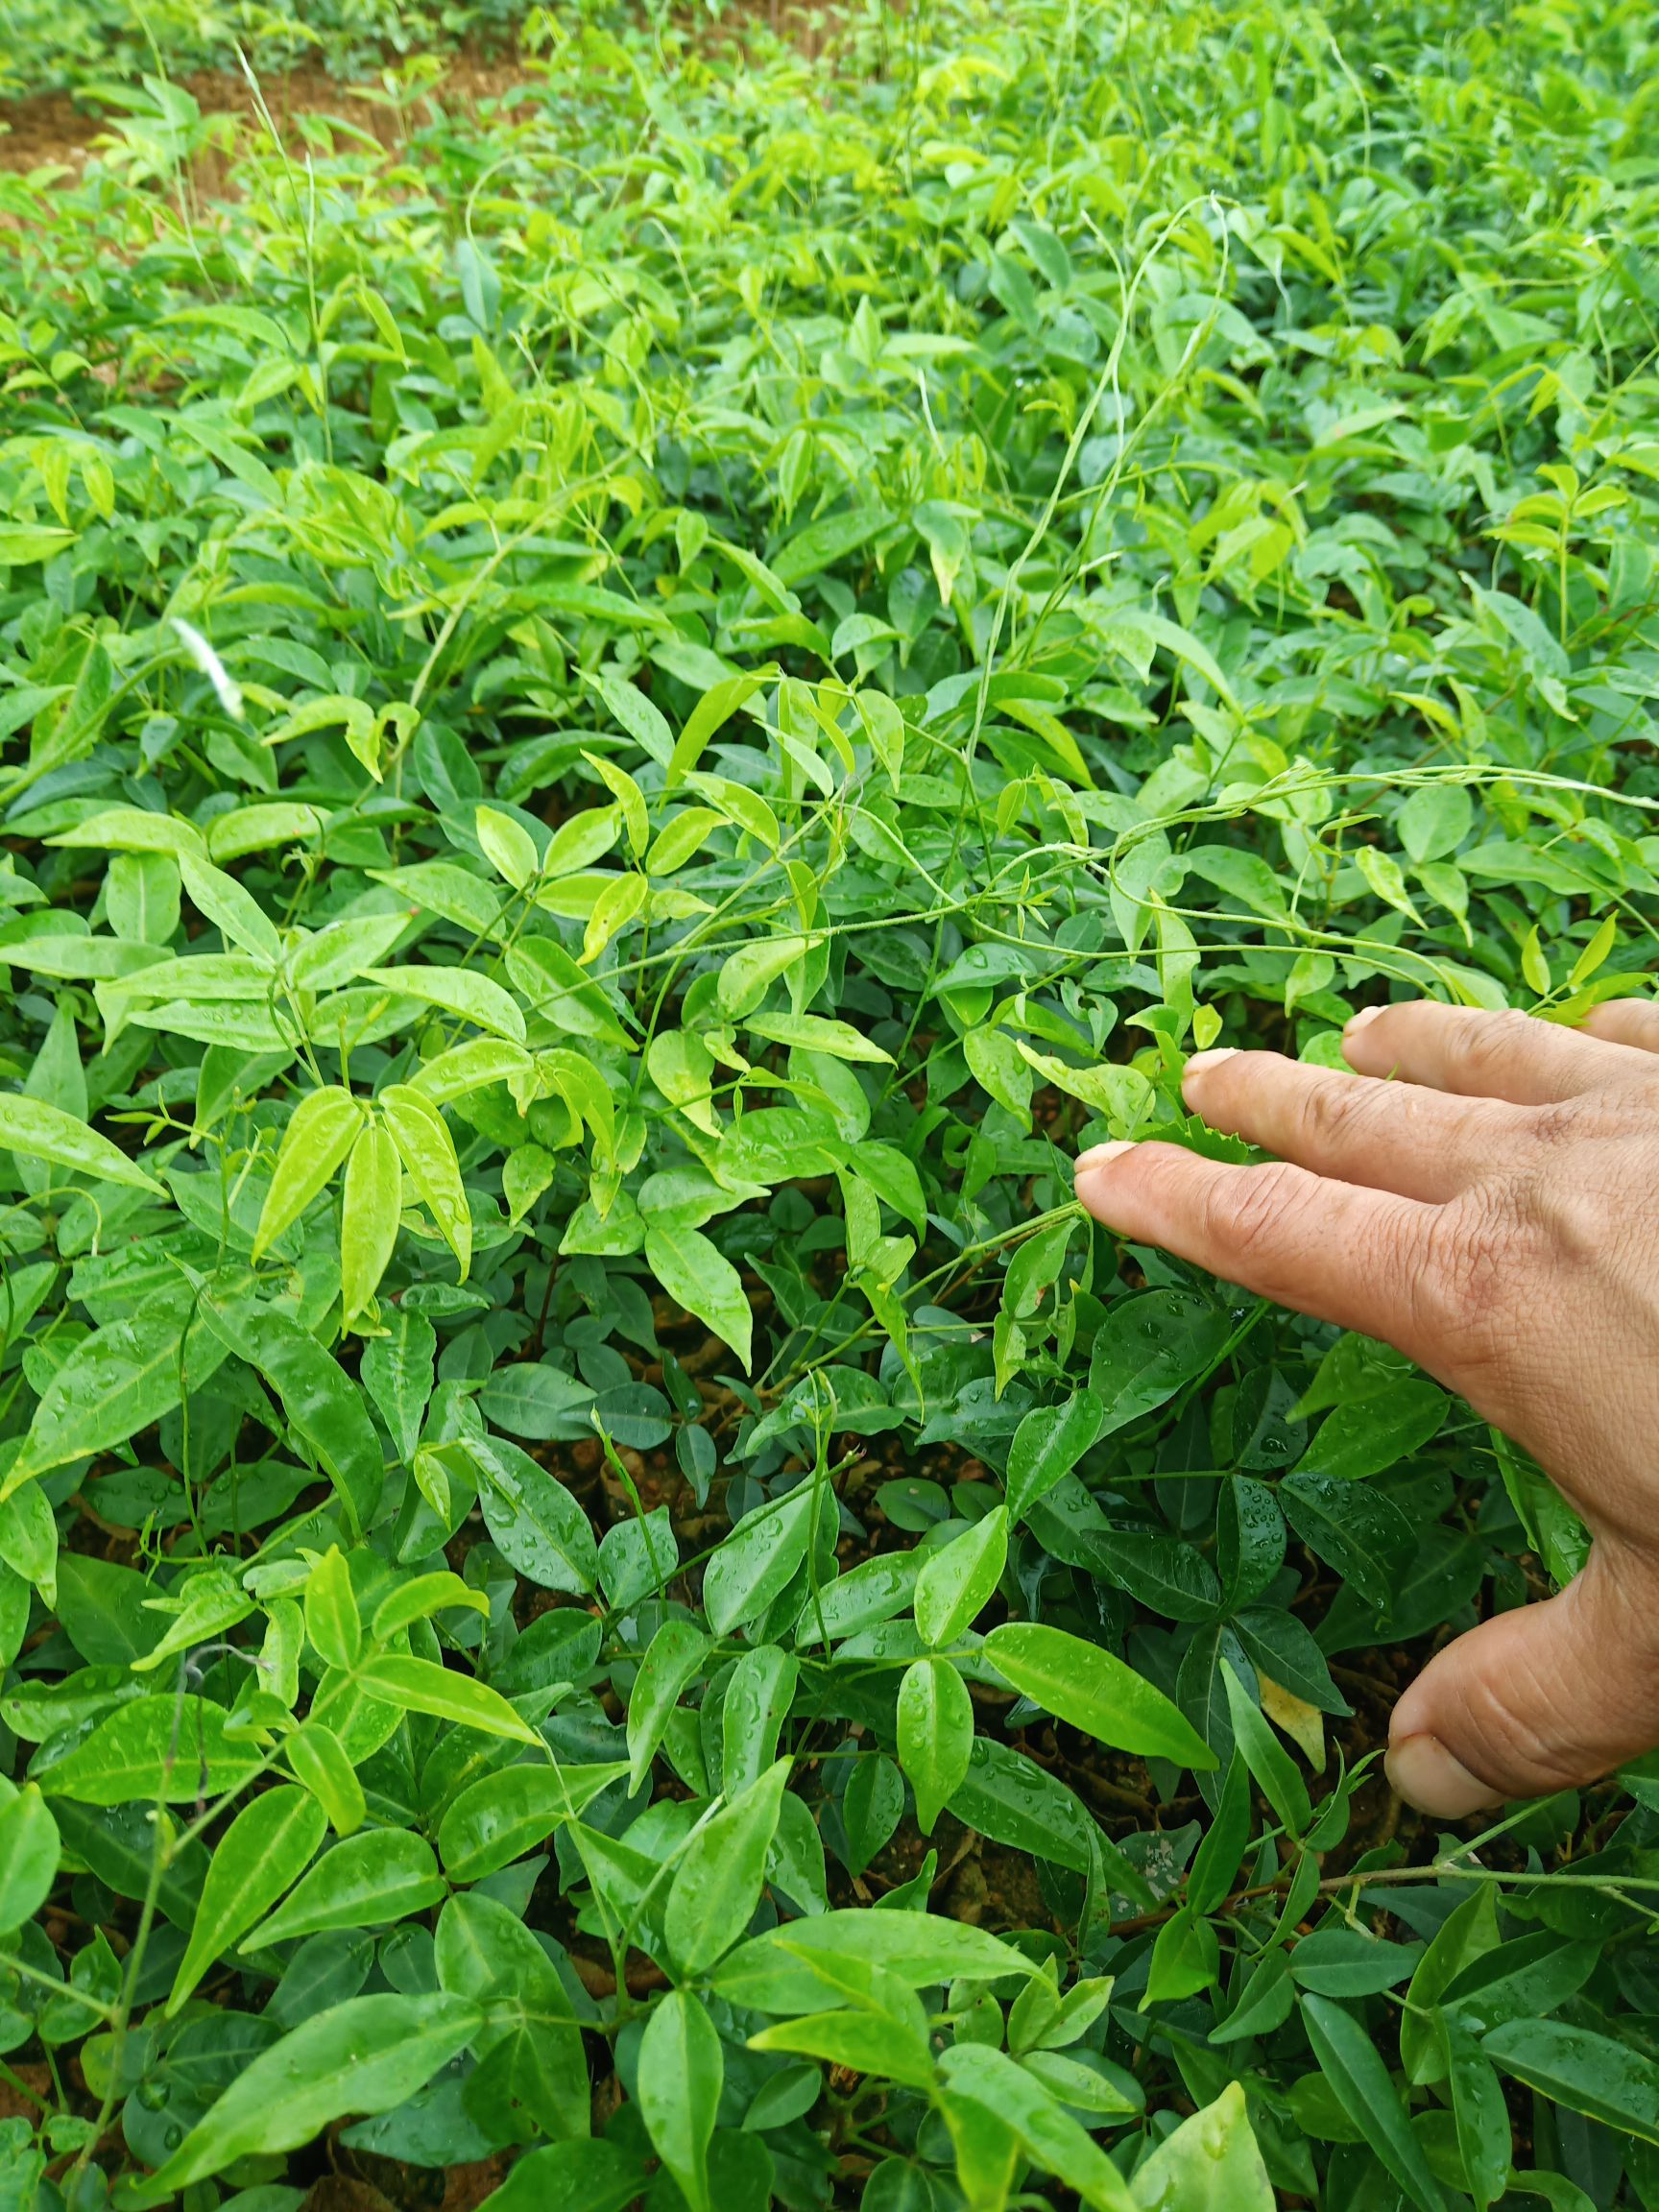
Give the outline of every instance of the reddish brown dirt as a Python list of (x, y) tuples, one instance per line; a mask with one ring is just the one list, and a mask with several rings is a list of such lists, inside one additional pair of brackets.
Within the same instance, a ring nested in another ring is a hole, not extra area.
[[(397, 145), (411, 129), (432, 121), (437, 110), (471, 112), (527, 84), (524, 64), (517, 60), (485, 60), (462, 54), (446, 59), (444, 74), (431, 90), (398, 108), (365, 79), (345, 85), (317, 68), (261, 79), (261, 91), (283, 138), (303, 142), (306, 125), (312, 118), (341, 123), (388, 146)], [(98, 140), (112, 130), (118, 114), (88, 98), (56, 91), (0, 105), (0, 166), (25, 171), (59, 163), (78, 168)], [(235, 138), (244, 140), (262, 130), (249, 86), (238, 75), (212, 73), (179, 80), (205, 114), (231, 117)]]
[[(388, 147), (398, 145), (411, 130), (433, 120), (437, 111), (476, 113), (483, 104), (534, 85), (533, 70), (521, 56), (464, 49), (443, 57), (444, 72), (428, 93), (403, 100), (402, 110), (365, 74), (348, 85), (317, 67), (260, 77), (261, 92), (284, 138), (300, 133), (308, 119), (333, 120), (360, 130)], [(0, 167), (26, 172), (56, 163), (78, 169), (98, 138), (111, 129), (116, 114), (88, 97), (52, 91), (0, 104)], [(683, 26), (697, 41), (713, 50), (742, 44), (749, 27), (763, 26), (774, 36), (787, 38), (810, 59), (824, 52), (840, 19), (835, 6), (801, 5), (799, 0), (730, 0), (719, 18), (692, 17)], [(233, 117), (238, 138), (262, 130), (247, 83), (234, 72), (209, 72), (178, 79), (206, 114)], [(216, 186), (228, 163), (221, 155), (198, 165), (198, 181)], [(889, 0), (896, 17), (904, 12), (902, 0)]]

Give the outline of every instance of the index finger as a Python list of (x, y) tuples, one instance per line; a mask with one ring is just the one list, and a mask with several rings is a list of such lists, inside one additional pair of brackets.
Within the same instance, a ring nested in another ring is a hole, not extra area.
[(1077, 1196), (1089, 1213), (1118, 1234), (1163, 1247), (1224, 1279), (1309, 1315), (1391, 1342), (1409, 1356), (1418, 1357), (1420, 1288), (1430, 1262), (1430, 1231), (1439, 1208), (1395, 1194), (1329, 1179), (1285, 1162), (1244, 1166), (1215, 1163), (1174, 1143), (1154, 1141), (1102, 1144), (1079, 1157), (1074, 1173)]

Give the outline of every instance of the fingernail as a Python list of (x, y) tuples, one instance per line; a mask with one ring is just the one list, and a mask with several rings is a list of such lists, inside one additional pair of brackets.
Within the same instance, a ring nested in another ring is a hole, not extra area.
[(1193, 1053), (1186, 1060), (1182, 1078), (1237, 1056), (1238, 1047), (1219, 1046)]
[(1504, 1803), (1503, 1797), (1479, 1779), (1431, 1734), (1416, 1734), (1388, 1748), (1384, 1762), (1386, 1776), (1397, 1794), (1421, 1812), (1445, 1819), (1455, 1819)]
[(1381, 1005), (1375, 1004), (1364, 1008), (1354, 1015), (1344, 1026), (1344, 1036), (1352, 1035), (1372, 1022), (1385, 1009)]
[(1115, 1158), (1135, 1148), (1130, 1141), (1113, 1141), (1091, 1147), (1078, 1157), (1074, 1164), (1074, 1176), (1101, 1167)]

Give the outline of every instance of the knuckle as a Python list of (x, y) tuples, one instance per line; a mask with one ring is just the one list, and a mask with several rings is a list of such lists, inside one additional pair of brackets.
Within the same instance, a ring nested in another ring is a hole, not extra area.
[(1552, 1150), (1559, 1149), (1585, 1136), (1587, 1117), (1581, 1100), (1573, 1099), (1542, 1105), (1530, 1110), (1527, 1115), (1527, 1126), (1530, 1134), (1541, 1146)]
[(1460, 1348), (1488, 1343), (1502, 1334), (1513, 1284), (1527, 1275), (1536, 1240), (1535, 1231), (1502, 1185), (1479, 1185), (1443, 1208), (1430, 1228), (1418, 1292), (1431, 1340), (1450, 1341)]
[(1300, 1137), (1310, 1144), (1322, 1147), (1335, 1144), (1365, 1124), (1372, 1111), (1373, 1091), (1359, 1080), (1336, 1077), (1310, 1085), (1300, 1099)]
[(1299, 1171), (1280, 1162), (1240, 1169), (1237, 1177), (1214, 1185), (1206, 1196), (1206, 1230), (1215, 1247), (1245, 1261), (1283, 1242), (1287, 1219), (1293, 1220), (1305, 1204)]
[(1538, 1027), (1535, 1018), (1515, 1008), (1495, 1012), (1460, 1010), (1453, 1037), (1454, 1047), (1475, 1076), (1507, 1070), (1537, 1041)]

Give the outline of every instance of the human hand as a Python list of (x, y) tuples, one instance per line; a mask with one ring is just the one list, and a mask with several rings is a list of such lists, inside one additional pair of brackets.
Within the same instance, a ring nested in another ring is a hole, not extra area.
[(1118, 1234), (1166, 1248), (1273, 1301), (1392, 1343), (1532, 1454), (1581, 1515), (1595, 1538), (1585, 1570), (1554, 1598), (1491, 1618), (1440, 1651), (1396, 1703), (1386, 1770), (1402, 1797), (1444, 1819), (1586, 1782), (1659, 1743), (1659, 1004), (1625, 999), (1599, 1006), (1579, 1032), (1527, 1016), (1418, 1002), (1364, 1011), (1348, 1025), (1342, 1048), (1356, 1073), (1324, 1070), (1268, 1052), (1215, 1050), (1190, 1059), (1182, 1082), (1187, 1103), (1210, 1123), (1274, 1153), (1270, 1165), (1219, 1165), (1169, 1142), (1102, 1144), (1078, 1159), (1075, 1188), (1086, 1209)]

